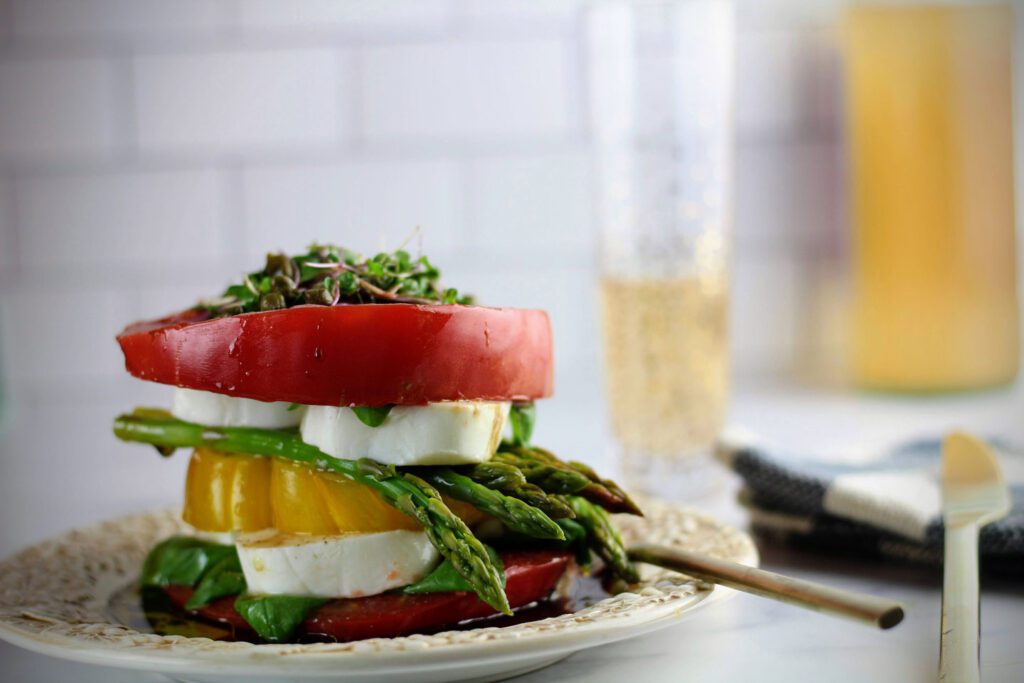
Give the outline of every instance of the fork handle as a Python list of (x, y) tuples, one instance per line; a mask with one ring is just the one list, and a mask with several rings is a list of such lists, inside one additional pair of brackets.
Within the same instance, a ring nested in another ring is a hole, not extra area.
[(978, 536), (978, 527), (972, 523), (952, 524), (947, 523), (945, 538), (940, 651), (940, 680), (952, 683), (980, 683), (979, 642), (980, 613), (979, 608)]
[(887, 599), (840, 589), (792, 577), (784, 576), (760, 569), (703, 555), (677, 548), (669, 548), (653, 545), (639, 545), (628, 549), (631, 560), (652, 564), (676, 571), (695, 578), (764, 597), (822, 612), (859, 620), (884, 629), (892, 628), (902, 621), (905, 612), (900, 604)]

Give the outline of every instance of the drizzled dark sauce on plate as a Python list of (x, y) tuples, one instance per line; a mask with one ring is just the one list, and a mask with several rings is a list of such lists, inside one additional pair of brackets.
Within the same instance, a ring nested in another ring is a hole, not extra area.
[[(177, 610), (163, 591), (157, 588), (141, 588), (133, 583), (112, 594), (108, 607), (112, 620), (140, 632), (169, 636), (200, 637), (223, 641), (263, 642), (249, 633), (236, 633), (232, 625), (193, 619)], [(483, 627), (503, 627), (573, 613), (597, 603), (610, 595), (604, 588), (600, 577), (574, 575), (565, 593), (518, 608), (511, 616), (500, 615), (466, 621), (440, 630), (470, 630)], [(298, 640), (303, 643), (333, 641), (328, 637), (319, 638), (310, 636)], [(425, 635), (439, 631), (420, 631)]]

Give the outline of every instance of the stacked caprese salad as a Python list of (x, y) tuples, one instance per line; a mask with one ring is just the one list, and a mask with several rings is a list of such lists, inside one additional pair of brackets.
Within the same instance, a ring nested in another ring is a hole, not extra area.
[(552, 391), (552, 347), (549, 321), (544, 311), (480, 307), (437, 284), (439, 272), (425, 257), (413, 259), (403, 250), (365, 258), (339, 247), (315, 245), (300, 256), (269, 255), (265, 267), (227, 289), (223, 296), (162, 320), (132, 324), (118, 336), (129, 373), (139, 378), (175, 386), (170, 410), (138, 409), (115, 419), (114, 432), (121, 439), (154, 445), (165, 456), (180, 448), (191, 449), (183, 516), (195, 534), (167, 539), (151, 551), (142, 570), (142, 585), (163, 589), (177, 607), (199, 618), (232, 624), (238, 636), (278, 641), (312, 638), (342, 641), (431, 630), (512, 610), (545, 598), (571, 567), (589, 568), (592, 551), (613, 574), (630, 583), (637, 579), (607, 512), (640, 513), (624, 491), (580, 463), (566, 462), (530, 442), (534, 418), (533, 402)]

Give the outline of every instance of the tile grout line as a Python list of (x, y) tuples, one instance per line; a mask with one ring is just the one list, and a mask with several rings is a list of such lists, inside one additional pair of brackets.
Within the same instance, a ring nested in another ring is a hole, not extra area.
[(111, 122), (114, 135), (113, 150), (116, 164), (136, 161), (140, 153), (138, 111), (136, 106), (137, 86), (134, 55), (130, 46), (125, 45), (123, 50), (119, 50), (110, 58), (113, 64), (114, 78), (112, 97), (114, 108), (114, 114)]
[[(361, 142), (324, 149), (313, 145), (295, 145), (271, 148), (247, 154), (234, 154), (233, 158), (246, 165), (274, 166), (350, 162), (410, 162), (438, 158), (470, 159), (489, 157), (555, 154), (581, 149), (580, 143), (557, 135), (545, 135), (541, 140), (535, 136), (520, 135), (514, 140), (497, 142), (493, 139), (484, 141), (460, 141), (444, 137), (399, 141), (393, 144), (381, 143), (368, 144)], [(47, 176), (115, 171), (124, 167), (117, 159), (66, 159), (62, 161), (39, 159), (15, 159), (0, 163), (0, 171), (5, 170)], [(131, 170), (174, 170), (216, 163), (225, 158), (225, 154), (212, 149), (205, 152), (140, 152), (132, 161)]]
[(111, 32), (82, 36), (39, 37), (5, 41), (0, 39), (0, 58), (32, 60), (39, 59), (86, 58), (107, 55), (112, 44), (130, 43), (138, 56), (155, 57), (184, 55), (197, 56), (234, 52), (271, 52), (333, 49), (341, 45), (348, 47), (399, 48), (417, 46), (442, 46), (459, 43), (488, 45), (497, 44), (524, 44), (567, 40), (565, 27), (549, 27), (528, 32), (480, 30), (464, 34), (439, 33), (435, 32), (369, 31), (356, 28), (331, 30), (270, 30), (245, 32), (240, 26), (227, 24), (216, 34), (203, 33), (171, 32), (161, 35), (147, 36), (148, 42), (142, 42), (139, 37)]

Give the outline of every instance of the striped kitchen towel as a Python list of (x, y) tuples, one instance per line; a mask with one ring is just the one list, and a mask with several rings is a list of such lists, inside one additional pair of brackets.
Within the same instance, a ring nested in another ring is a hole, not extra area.
[[(750, 435), (725, 435), (717, 447), (717, 457), (742, 479), (741, 502), (748, 508), (754, 530), (808, 547), (844, 551), (941, 565), (943, 532), (939, 475), (941, 463), (941, 438), (915, 439), (852, 462), (837, 463), (809, 454), (792, 453)], [(982, 529), (979, 546), (984, 568), (1024, 578), (1024, 449), (997, 439), (990, 439), (998, 454), (1004, 475), (1010, 485), (1013, 505), (1010, 515)]]

